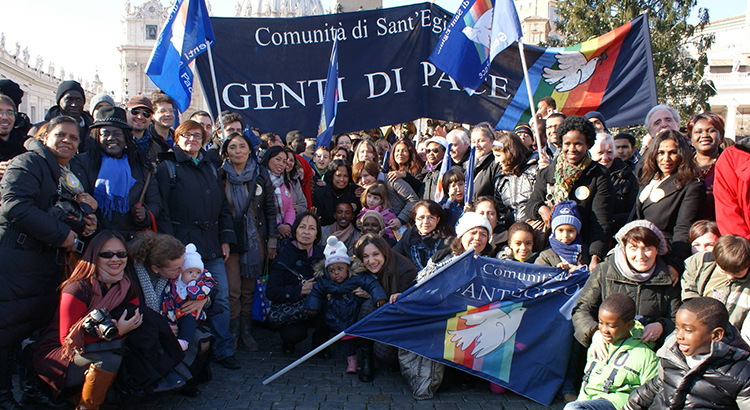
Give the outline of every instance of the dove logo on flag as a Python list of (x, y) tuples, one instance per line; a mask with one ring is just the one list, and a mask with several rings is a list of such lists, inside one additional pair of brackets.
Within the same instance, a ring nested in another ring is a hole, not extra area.
[(468, 14), (464, 17), (466, 27), (462, 30), (468, 39), (475, 43), (480, 61), (485, 62), (489, 55), (492, 34), (493, 16), (493, 9), (489, 3), (481, 0), (478, 0), (470, 10)]
[(502, 380), (507, 380), (513, 355), (516, 333), (519, 328), (524, 314), (528, 310), (519, 303), (508, 303), (494, 302), (478, 308), (469, 307), (466, 311), (460, 312), (453, 318), (449, 319), (447, 325), (444, 358), (453, 362), (475, 370), (491, 374)]
[(557, 92), (566, 92), (570, 91), (589, 80), (594, 74), (597, 68), (607, 56), (606, 51), (600, 55), (587, 60), (583, 53), (577, 51), (570, 53), (561, 53), (554, 55), (557, 62), (557, 70), (550, 67), (544, 67), (542, 76), (547, 83), (554, 86)]

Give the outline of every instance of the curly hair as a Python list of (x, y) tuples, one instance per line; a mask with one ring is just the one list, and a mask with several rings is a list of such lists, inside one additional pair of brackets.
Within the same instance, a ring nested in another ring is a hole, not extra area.
[(596, 130), (592, 123), (584, 117), (580, 116), (570, 116), (565, 119), (556, 130), (557, 137), (562, 144), (563, 136), (572, 131), (579, 131), (585, 136), (588, 149), (594, 145), (596, 136)]

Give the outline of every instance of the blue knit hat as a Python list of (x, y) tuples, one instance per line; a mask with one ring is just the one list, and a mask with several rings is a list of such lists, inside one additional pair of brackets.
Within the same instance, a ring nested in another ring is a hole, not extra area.
[(578, 211), (576, 202), (570, 200), (560, 201), (554, 208), (551, 221), (551, 227), (553, 232), (559, 225), (568, 224), (574, 226), (579, 233), (581, 230), (581, 224), (580, 215)]

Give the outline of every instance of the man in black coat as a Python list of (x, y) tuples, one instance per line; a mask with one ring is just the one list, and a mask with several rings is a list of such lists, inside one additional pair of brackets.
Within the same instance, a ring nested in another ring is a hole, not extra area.
[(79, 124), (80, 130), (80, 140), (78, 152), (85, 152), (89, 143), (89, 128), (93, 123), (93, 119), (89, 113), (84, 110), (84, 106), (86, 102), (85, 92), (82, 87), (77, 81), (71, 80), (67, 80), (58, 85), (56, 96), (56, 105), (50, 107), (44, 117), (44, 121), (36, 124), (29, 132), (30, 135), (35, 134), (39, 127), (53, 119), (62, 115), (69, 116), (76, 120)]

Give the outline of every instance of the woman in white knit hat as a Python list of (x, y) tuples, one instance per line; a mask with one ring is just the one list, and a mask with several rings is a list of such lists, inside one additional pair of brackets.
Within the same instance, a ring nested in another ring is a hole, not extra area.
[[(455, 258), (470, 249), (474, 250), (475, 255), (481, 255), (488, 254), (491, 248), (488, 244), (492, 238), (492, 228), (486, 217), (474, 212), (465, 212), (456, 225), (456, 236), (450, 247), (436, 252), (430, 260), (427, 266), (417, 274), (417, 283)], [(418, 400), (430, 399), (441, 385), (445, 371), (445, 365), (399, 348), (399, 360), (402, 374), (412, 388), (414, 398)], [(391, 302), (395, 301), (399, 294), (391, 295)]]

